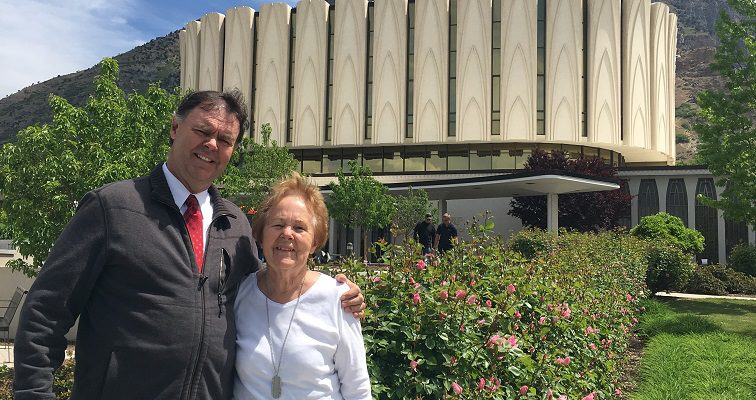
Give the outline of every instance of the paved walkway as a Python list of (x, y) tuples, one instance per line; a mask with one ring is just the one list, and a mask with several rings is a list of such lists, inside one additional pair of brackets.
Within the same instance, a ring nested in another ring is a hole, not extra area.
[(672, 292), (657, 292), (656, 295), (658, 297), (671, 297), (678, 298), (701, 299), (709, 298), (722, 299), (745, 300), (749, 300), (756, 301), (756, 297), (739, 296), (735, 295), (724, 296), (712, 295), (695, 294)]

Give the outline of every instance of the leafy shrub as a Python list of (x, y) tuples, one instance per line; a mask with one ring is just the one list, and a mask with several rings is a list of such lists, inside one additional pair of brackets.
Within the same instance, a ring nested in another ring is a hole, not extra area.
[(675, 135), (675, 143), (678, 144), (689, 143), (690, 141), (690, 139), (686, 134), (677, 132)]
[(646, 283), (649, 289), (654, 293), (660, 291), (681, 290), (685, 287), (693, 272), (695, 265), (691, 260), (690, 256), (686, 254), (678, 248), (661, 243), (654, 243), (649, 246), (648, 257), (648, 269), (646, 277)]
[(700, 232), (686, 227), (680, 218), (663, 212), (657, 214), (641, 218), (640, 223), (630, 230), (630, 234), (642, 238), (647, 239), (651, 242), (657, 242), (662, 241), (679, 249), (688, 254), (701, 253), (704, 248), (704, 237)]
[(3, 364), (0, 364), (0, 399), (12, 399), (13, 397), (12, 383), (13, 377), (13, 369), (10, 368)]
[(676, 108), (675, 113), (677, 117), (682, 118), (688, 118), (695, 117), (696, 115), (696, 111), (690, 103), (682, 103), (681, 105)]
[(713, 274), (709, 269), (703, 266), (695, 269), (690, 279), (687, 284), (686, 291), (688, 293), (715, 295), (724, 295), (728, 293), (724, 283)]
[(361, 286), (368, 305), (363, 329), (374, 396), (383, 399), (508, 399), (521, 398), (542, 399), (552, 392), (554, 400), (562, 394), (579, 399), (593, 392), (597, 398), (609, 398), (618, 387), (630, 334), (639, 312), (638, 298), (645, 296), (646, 244), (636, 238), (615, 233), (588, 234), (566, 233), (554, 236), (531, 231), (532, 237), (545, 239), (512, 243), (537, 243), (552, 247), (545, 258), (537, 250), (530, 261), (505, 246), (503, 240), (491, 233), (492, 223), (468, 227), (471, 237), (440, 257), (422, 255), (416, 247), (381, 243), (382, 267), (376, 268), (355, 260), (345, 260), (340, 264), (329, 266), (328, 273), (345, 272)]
[[(61, 367), (56, 370), (54, 374), (53, 391), (58, 400), (68, 400), (71, 396), (71, 392), (73, 388), (74, 373), (75, 361), (67, 358)], [(14, 373), (13, 368), (0, 364), (0, 399), (13, 399), (13, 394), (12, 382)]]
[(751, 246), (747, 244), (740, 244), (734, 247), (730, 255), (728, 266), (737, 271), (742, 272), (756, 278), (756, 246)]
[(514, 251), (518, 252), (528, 259), (532, 259), (538, 254), (547, 253), (554, 249), (556, 236), (540, 229), (524, 229), (511, 236), (509, 243), (509, 248)]

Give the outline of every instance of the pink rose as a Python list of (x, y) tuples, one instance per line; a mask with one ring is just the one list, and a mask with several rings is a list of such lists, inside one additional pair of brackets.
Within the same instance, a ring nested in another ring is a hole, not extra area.
[(593, 392), (589, 394), (582, 399), (583, 400), (594, 400), (595, 392), (594, 394)]
[(478, 384), (478, 388), (479, 390), (483, 390), (485, 387), (485, 382), (486, 382), (484, 378), (480, 378)]
[(426, 264), (424, 260), (419, 260), (416, 264), (416, 268), (419, 270), (425, 270), (426, 268)]
[(448, 291), (444, 290), (439, 293), (439, 297), (443, 300), (446, 301), (448, 299), (449, 295)]
[(453, 382), (452, 384), (452, 388), (453, 392), (457, 395), (461, 395), (463, 391), (462, 387), (456, 382)]
[(515, 285), (511, 283), (507, 286), (506, 292), (507, 290), (507, 293), (511, 295), (511, 294), (515, 293), (516, 289)]
[(492, 306), (492, 304), (491, 300), (486, 300), (485, 305), (489, 308), (493, 307)]
[(455, 296), (456, 299), (460, 300), (464, 299), (466, 295), (466, 291), (461, 289), (460, 289), (456, 291)]
[(519, 392), (522, 396), (523, 395), (527, 394), (529, 387), (526, 385), (524, 385), (519, 388)]
[(476, 295), (472, 295), (467, 298), (467, 303), (470, 304), (477, 304)]
[(517, 347), (517, 340), (514, 335), (512, 335), (507, 338), (507, 341), (513, 349)]
[(519, 320), (520, 318), (521, 320), (521, 313), (519, 311), (515, 311), (514, 313), (514, 317)]
[(417, 371), (417, 368), (418, 364), (415, 360), (411, 360), (410, 363), (410, 367), (413, 371)]
[(420, 293), (415, 292), (412, 297), (413, 304), (417, 305), (421, 303), (421, 298), (419, 294)]

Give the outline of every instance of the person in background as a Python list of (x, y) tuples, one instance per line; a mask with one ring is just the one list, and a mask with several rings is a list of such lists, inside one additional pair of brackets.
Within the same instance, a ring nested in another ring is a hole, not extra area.
[(457, 228), (451, 222), (451, 217), (449, 213), (444, 213), (442, 216), (442, 223), (437, 226), (434, 242), (434, 248), (442, 253), (451, 249), (456, 241), (458, 236)]
[[(56, 242), (30, 290), (21, 312), (14, 348), (14, 399), (53, 399), (53, 372), (63, 363), (67, 342), (65, 335), (79, 318), (75, 352), (76, 358), (72, 399), (228, 399), (232, 394), (236, 348), (233, 305), (241, 278), (258, 269), (257, 253), (250, 226), (243, 211), (222, 197), (212, 182), (223, 173), (247, 126), (247, 110), (239, 92), (200, 91), (188, 94), (181, 101), (170, 124), (170, 148), (166, 162), (156, 166), (148, 176), (112, 183), (87, 193), (79, 203), (77, 211)], [(355, 312), (364, 308), (358, 287), (345, 296)]]
[(327, 239), (329, 219), (327, 209), (319, 189), (296, 172), (289, 178), (277, 183), (263, 203), (253, 223), (253, 233), (260, 242), (267, 261), (263, 268), (242, 282), (235, 304), (237, 335), (236, 378), (234, 388), (234, 399), (289, 399), (293, 400), (320, 399), (372, 399), (360, 322), (351, 314), (338, 307), (338, 299), (348, 288), (329, 276), (310, 270), (308, 263), (311, 256), (324, 245)]
[(423, 221), (418, 222), (413, 230), (413, 236), (417, 242), (422, 245), (424, 254), (428, 254), (433, 252), (433, 241), (436, 234), (436, 229), (432, 222), (432, 216), (430, 213), (426, 213)]

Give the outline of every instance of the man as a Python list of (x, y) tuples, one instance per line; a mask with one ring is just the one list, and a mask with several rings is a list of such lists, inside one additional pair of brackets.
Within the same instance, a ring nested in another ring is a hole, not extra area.
[(422, 245), (424, 254), (432, 253), (433, 249), (432, 244), (434, 236), (435, 238), (436, 232), (435, 227), (432, 222), (432, 215), (426, 212), (424, 220), (417, 223), (413, 231), (413, 235), (416, 241)]
[[(257, 268), (256, 248), (246, 216), (231, 202), (221, 197), (212, 182), (223, 173), (248, 121), (240, 94), (205, 91), (188, 94), (178, 107), (170, 126), (171, 146), (166, 163), (157, 166), (149, 176), (113, 183), (85, 194), (74, 216), (58, 239), (28, 295), (21, 313), (15, 344), (15, 371), (14, 388), (16, 400), (52, 398), (53, 371), (62, 364), (67, 343), (64, 336), (79, 317), (73, 399), (224, 399), (231, 398), (235, 359), (235, 328), (233, 307), (240, 279)], [(362, 304), (359, 295), (349, 303)]]
[(449, 213), (444, 213), (442, 216), (442, 222), (436, 230), (434, 246), (440, 253), (450, 250), (453, 247), (458, 235), (457, 229), (451, 222), (451, 218)]

